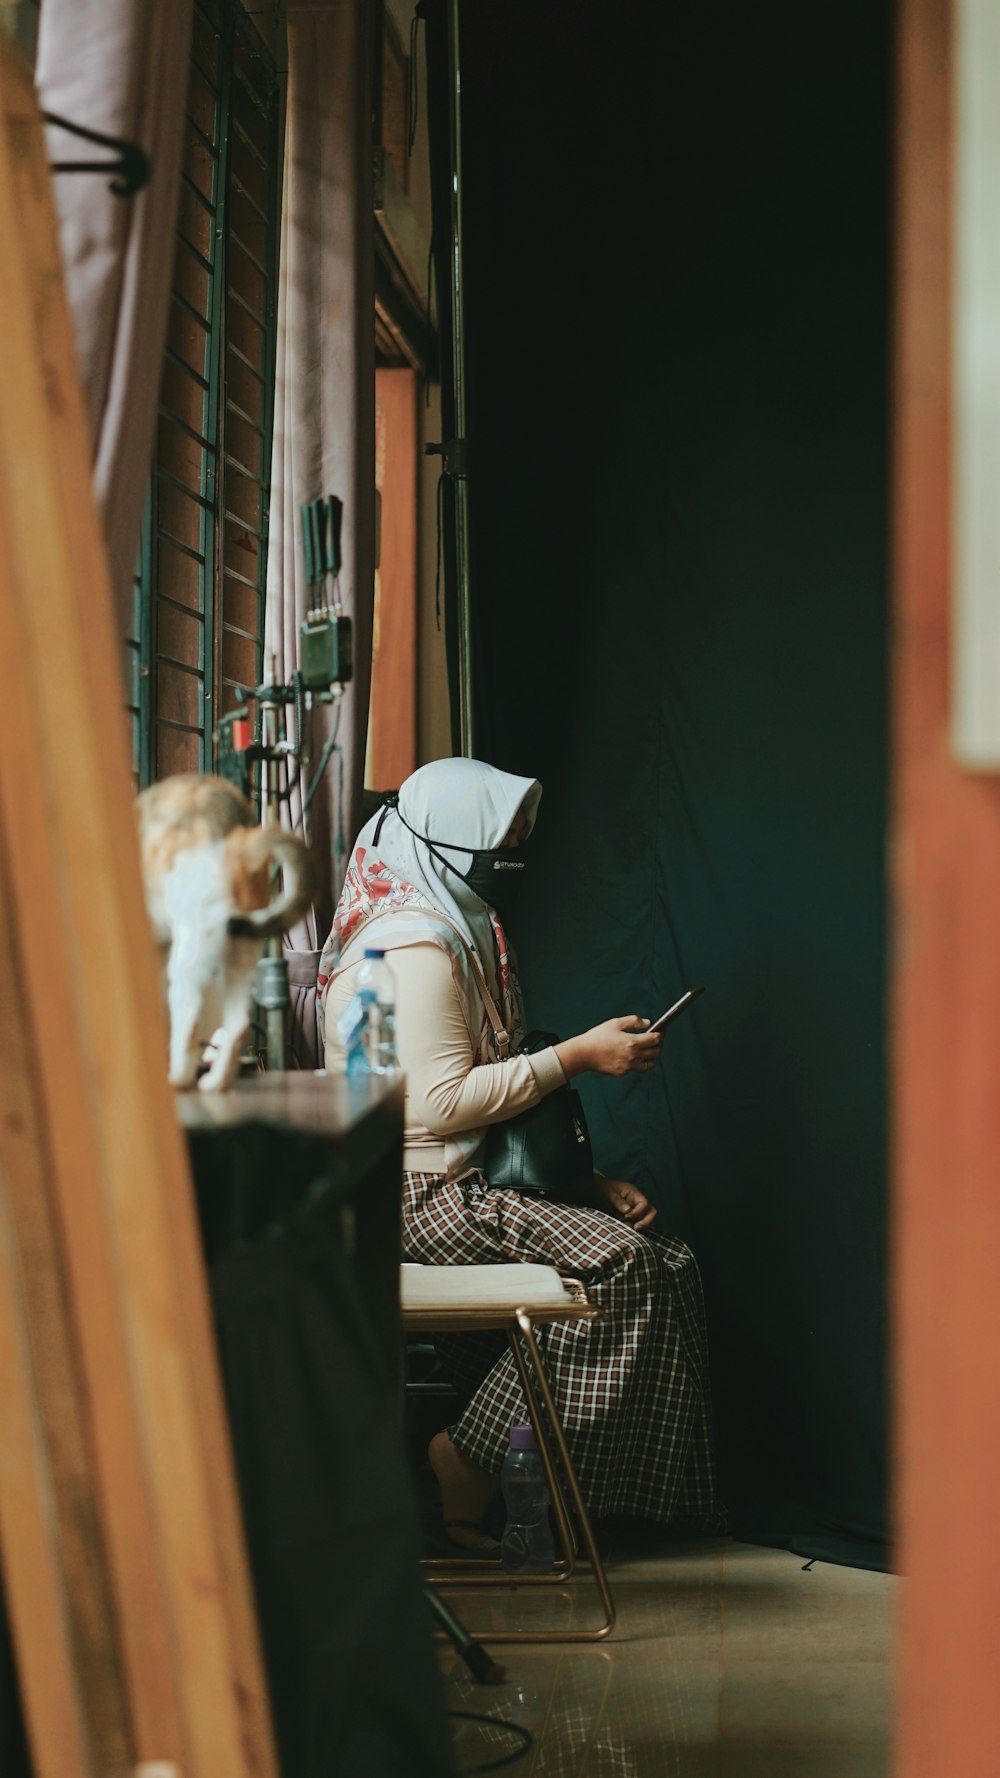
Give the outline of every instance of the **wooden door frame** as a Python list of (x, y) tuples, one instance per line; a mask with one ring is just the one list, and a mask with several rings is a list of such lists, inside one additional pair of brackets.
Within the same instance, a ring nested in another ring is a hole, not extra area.
[(63, 279), (44, 137), (30, 76), (20, 57), (0, 34), (0, 241), (5, 299), (0, 348), (0, 651), (5, 662), (4, 739), (0, 752), (0, 912), (3, 916), (0, 1111), (0, 1342), (13, 1380), (0, 1417), (0, 1543), (6, 1599), (36, 1778), (135, 1770), (187, 1778), (274, 1778), (276, 1763), (186, 1148), (165, 1074), (166, 1034), (156, 961), (140, 880), (116, 623), (102, 535), (91, 489), (90, 446)]
[(896, 1765), (897, 1778), (993, 1778), (1000, 1769), (1000, 1720), (993, 1691), (1000, 1620), (990, 1538), (1000, 1485), (1000, 950), (996, 934), (1000, 855), (1000, 782), (995, 774), (961, 770), (951, 750), (953, 491), (954, 76), (958, 7), (949, 0), (901, 0), (898, 17), (894, 321), (893, 674), (893, 820), (890, 861), (893, 905), (892, 1068), (892, 1158), (896, 1512), (902, 1603), (898, 1642)]

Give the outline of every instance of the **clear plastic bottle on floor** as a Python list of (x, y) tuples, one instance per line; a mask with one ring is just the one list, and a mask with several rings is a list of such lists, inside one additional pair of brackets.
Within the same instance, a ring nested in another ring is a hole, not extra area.
[(553, 1565), (555, 1552), (549, 1513), (550, 1498), (544, 1466), (538, 1451), (533, 1427), (515, 1424), (511, 1427), (509, 1448), (501, 1469), (501, 1487), (507, 1511), (507, 1521), (501, 1540), (501, 1564), (509, 1572), (549, 1572)]
[(372, 1073), (384, 1074), (398, 1068), (395, 1040), (395, 983), (383, 950), (372, 947), (365, 949), (363, 961), (357, 972), (355, 991), (339, 1022), (339, 1032), (346, 1054), (346, 1074), (351, 1077)]

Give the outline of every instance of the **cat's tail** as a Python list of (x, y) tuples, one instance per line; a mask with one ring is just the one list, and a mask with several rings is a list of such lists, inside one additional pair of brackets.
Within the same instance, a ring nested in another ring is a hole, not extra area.
[[(227, 930), (231, 936), (251, 936), (263, 939), (283, 933), (310, 907), (318, 887), (318, 869), (313, 855), (301, 839), (283, 830), (258, 827), (237, 827), (227, 834), (225, 844), (231, 896), (239, 911), (230, 917)], [(282, 889), (275, 898), (269, 900), (273, 865), (278, 865), (282, 873)]]

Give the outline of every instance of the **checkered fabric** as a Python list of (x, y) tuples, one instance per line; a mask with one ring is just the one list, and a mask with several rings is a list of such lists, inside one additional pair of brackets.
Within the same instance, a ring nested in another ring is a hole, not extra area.
[[(405, 1260), (428, 1264), (545, 1263), (582, 1281), (602, 1318), (537, 1328), (537, 1337), (584, 1498), (592, 1515), (626, 1514), (663, 1523), (676, 1519), (708, 1524), (715, 1514), (713, 1450), (704, 1309), (700, 1278), (693, 1254), (679, 1239), (657, 1233), (639, 1234), (611, 1215), (490, 1187), (480, 1172), (452, 1184), (435, 1174), (404, 1174), (403, 1243)], [(435, 1348), (458, 1387), (474, 1391), (460, 1418), (449, 1430), (455, 1445), (483, 1469), (498, 1472), (507, 1449), (510, 1424), (525, 1417), (526, 1406), (509, 1346), (500, 1357), (495, 1335), (471, 1334), (435, 1335)]]

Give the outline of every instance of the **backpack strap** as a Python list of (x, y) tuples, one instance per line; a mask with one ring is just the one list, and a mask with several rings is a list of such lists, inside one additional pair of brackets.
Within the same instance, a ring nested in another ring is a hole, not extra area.
[(468, 956), (484, 1005), (491, 1028), (494, 1046), (499, 1060), (507, 1060), (510, 1054), (509, 1034), (503, 1024), (502, 1017), (490, 992), (482, 962), (476, 950), (460, 927), (450, 917), (439, 910), (433, 909), (433, 918), (446, 924), (460, 939), (464, 953)]

